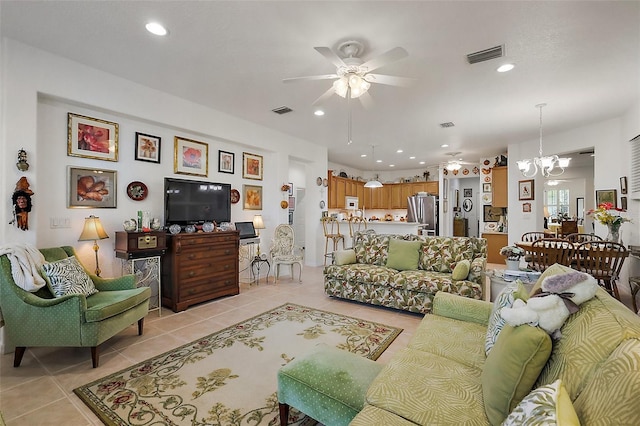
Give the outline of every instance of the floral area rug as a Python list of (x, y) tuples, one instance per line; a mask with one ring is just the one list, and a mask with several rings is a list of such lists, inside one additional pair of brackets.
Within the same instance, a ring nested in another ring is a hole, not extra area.
[[(78, 388), (73, 391), (108, 425), (236, 425), (279, 425), (276, 370), (298, 356), (310, 351), (317, 343), (325, 343), (376, 360), (403, 330), (377, 323), (288, 303), (279, 307)], [(316, 423), (291, 408), (290, 424), (303, 425)]]

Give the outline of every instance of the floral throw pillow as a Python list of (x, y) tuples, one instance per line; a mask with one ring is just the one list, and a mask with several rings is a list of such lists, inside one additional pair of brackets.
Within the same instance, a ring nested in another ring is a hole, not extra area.
[(560, 379), (559, 379), (550, 384), (542, 386), (530, 392), (515, 408), (502, 423), (502, 426), (535, 426), (539, 425), (558, 426), (575, 426), (581, 424), (573, 407), (570, 397)]
[(496, 341), (500, 332), (506, 323), (500, 314), (501, 310), (506, 307), (511, 307), (516, 299), (521, 299), (525, 301), (528, 299), (528, 294), (522, 282), (518, 279), (505, 287), (495, 299), (491, 314), (489, 320), (485, 342), (485, 353), (488, 356)]
[(55, 297), (60, 297), (71, 294), (82, 294), (89, 296), (98, 292), (93, 282), (75, 257), (71, 256), (54, 262), (43, 264), (43, 270), (47, 279), (50, 290)]

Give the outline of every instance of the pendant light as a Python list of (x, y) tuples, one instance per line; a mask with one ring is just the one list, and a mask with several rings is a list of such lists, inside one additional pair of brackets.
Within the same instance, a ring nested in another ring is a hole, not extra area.
[[(378, 188), (383, 187), (383, 184), (375, 178), (372, 178), (372, 179), (365, 183), (364, 187), (367, 188)], [(372, 172), (375, 172), (375, 168), (374, 145), (372, 145)]]

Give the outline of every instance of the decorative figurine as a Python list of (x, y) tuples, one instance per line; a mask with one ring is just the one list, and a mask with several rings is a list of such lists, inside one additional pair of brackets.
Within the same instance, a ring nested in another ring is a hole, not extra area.
[(26, 150), (22, 149), (18, 151), (18, 155), (17, 157), (18, 161), (16, 165), (19, 170), (23, 172), (29, 169), (29, 165), (27, 161), (27, 155)]
[(31, 196), (35, 193), (29, 188), (30, 184), (25, 177), (21, 177), (17, 183), (12, 198), (14, 213), (14, 220), (10, 223), (16, 223), (17, 227), (23, 230), (28, 230), (28, 214), (32, 208), (32, 203)]

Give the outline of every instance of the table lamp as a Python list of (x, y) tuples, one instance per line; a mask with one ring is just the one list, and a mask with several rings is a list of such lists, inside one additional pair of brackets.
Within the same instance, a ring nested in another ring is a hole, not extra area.
[(104, 239), (109, 238), (109, 237), (105, 231), (98, 217), (93, 216), (95, 215), (91, 215), (85, 219), (84, 227), (78, 241), (94, 241), (93, 249), (95, 253), (96, 267), (95, 272), (97, 276), (100, 276), (101, 271), (99, 267), (98, 254), (99, 247), (96, 241)]
[[(259, 231), (261, 229), (265, 229), (264, 221), (263, 220), (262, 215), (254, 215), (253, 222), (254, 227), (257, 231), (257, 236), (259, 237), (260, 236)], [(261, 256), (260, 255), (260, 245), (258, 242), (258, 248), (257, 257)]]

